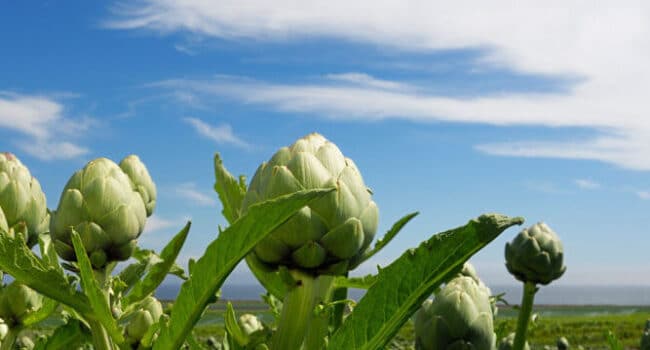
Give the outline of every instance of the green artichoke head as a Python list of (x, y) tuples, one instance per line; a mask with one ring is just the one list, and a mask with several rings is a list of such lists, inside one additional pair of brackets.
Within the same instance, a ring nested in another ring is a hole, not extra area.
[(139, 343), (146, 333), (148, 329), (158, 322), (163, 313), (162, 305), (158, 300), (151, 296), (149, 296), (142, 302), (142, 306), (139, 310), (135, 312), (130, 321), (126, 326), (125, 331), (125, 338), (129, 344), (135, 344)]
[(356, 264), (369, 246), (377, 230), (378, 218), (378, 209), (354, 162), (344, 156), (336, 145), (318, 134), (313, 133), (296, 141), (293, 145), (279, 149), (269, 161), (262, 164), (257, 170), (251, 182), (242, 205), (242, 212), (245, 213), (249, 207), (257, 203), (301, 190), (320, 188), (335, 188), (333, 192), (303, 208), (274, 231), (255, 247), (253, 254), (262, 262), (272, 267), (282, 266), (319, 273), (343, 273)]
[(473, 265), (469, 262), (465, 262), (460, 272), (455, 276), (458, 277), (463, 276), (471, 278), (477, 284), (479, 288), (483, 289), (485, 293), (489, 296), (491, 309), (493, 314), (493, 318), (496, 318), (498, 312), (498, 308), (496, 302), (496, 298), (493, 298), (491, 289), (486, 285), (484, 283), (479, 277), (477, 272)]
[[(502, 338), (499, 344), (498, 349), (499, 350), (512, 350), (514, 345), (515, 333), (513, 332), (506, 337)], [(528, 342), (524, 342), (524, 350), (530, 350), (530, 348)]]
[(18, 325), (22, 323), (26, 316), (40, 309), (43, 303), (43, 297), (38, 293), (23, 284), (16, 281), (13, 282), (4, 287), (0, 292), (0, 318), (2, 318), (8, 326)]
[(493, 318), (488, 294), (471, 277), (461, 276), (453, 279), (442, 288), (433, 301), (427, 300), (417, 312), (415, 318), (416, 350), (430, 350), (437, 349), (441, 350), (462, 349), (491, 350), (495, 347), (496, 337), (493, 327)]
[(506, 266), (509, 272), (517, 279), (523, 282), (529, 282), (546, 285), (562, 276), (567, 267), (563, 264), (563, 248), (562, 243), (556, 233), (548, 226), (545, 223), (541, 222), (523, 230), (516, 236), (512, 242), (506, 244), (505, 250)]
[[(111, 160), (104, 158), (99, 158), (91, 161), (82, 169), (78, 171), (70, 178), (63, 191), (57, 209), (53, 214), (50, 226), (50, 231), (58, 255), (67, 261), (76, 261), (76, 256), (72, 245), (71, 236), (72, 229), (79, 233), (94, 268), (101, 269), (109, 262), (126, 260), (131, 256), (135, 248), (137, 239), (144, 229), (146, 219), (151, 213), (147, 206), (153, 209), (155, 202), (155, 188), (144, 166), (136, 157), (129, 156), (122, 161), (125, 171)], [(154, 190), (148, 190), (152, 186)]]
[(8, 153), (0, 153), (0, 206), (2, 213), (0, 220), (0, 230), (12, 235), (16, 233), (23, 235), (28, 246), (32, 247), (38, 240), (38, 235), (48, 232), (50, 217), (47, 211), (47, 205), (45, 196), (37, 179), (31, 176), (30, 172), (15, 155)]

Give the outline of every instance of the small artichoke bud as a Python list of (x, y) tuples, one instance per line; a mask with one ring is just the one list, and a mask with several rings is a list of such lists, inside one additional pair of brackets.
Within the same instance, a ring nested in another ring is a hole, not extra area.
[(6, 336), (8, 334), (8, 330), (9, 330), (7, 325), (4, 321), (0, 319), (0, 340), (3, 340)]
[(2, 289), (0, 293), (0, 318), (2, 318), (9, 327), (22, 324), (25, 317), (31, 313), (38, 310), (42, 307), (43, 300), (41, 295), (28, 287), (16, 281), (14, 281)]
[[(499, 350), (512, 350), (514, 345), (515, 333), (511, 333), (506, 337), (502, 338), (499, 344), (498, 349)], [(530, 350), (530, 348), (527, 341), (526, 343), (525, 341), (523, 350)]]
[(132, 318), (125, 328), (125, 338), (129, 344), (138, 344), (149, 328), (159, 321), (163, 312), (161, 303), (153, 297), (149, 296), (143, 301), (142, 308), (135, 312)]
[(152, 214), (156, 204), (157, 194), (156, 187), (148, 172), (148, 171), (137, 155), (129, 155), (120, 162), (119, 166), (127, 175), (132, 182), (136, 190), (142, 198), (148, 217)]
[(256, 316), (251, 314), (243, 314), (238, 318), (238, 323), (240, 327), (245, 333), (245, 334), (250, 335), (256, 332), (264, 329), (264, 326)]
[[(121, 168), (109, 159), (99, 158), (92, 161), (72, 176), (66, 185), (56, 210), (53, 214), (50, 226), (50, 230), (56, 250), (60, 257), (69, 261), (76, 261), (76, 257), (72, 244), (71, 235), (72, 229), (79, 233), (94, 269), (100, 269), (110, 262), (127, 260), (135, 249), (137, 239), (144, 229), (146, 219), (149, 213), (148, 207), (152, 210), (155, 203), (155, 187), (141, 162), (134, 156), (129, 156), (122, 162), (135, 181)], [(149, 202), (144, 202), (145, 196)]]
[(12, 235), (14, 232), (23, 235), (28, 246), (32, 247), (38, 240), (38, 235), (47, 232), (49, 228), (50, 217), (47, 211), (47, 205), (45, 196), (37, 179), (31, 176), (28, 168), (24, 166), (16, 156), (10, 153), (0, 153), (0, 206), (4, 220), (0, 219), (0, 230)]
[(570, 345), (568, 341), (565, 337), (559, 337), (557, 341), (557, 346), (558, 350), (568, 350), (570, 347)]
[(277, 151), (273, 157), (258, 168), (252, 179), (242, 205), (243, 214), (254, 204), (305, 189), (326, 188), (336, 188), (333, 192), (303, 208), (275, 230), (255, 247), (253, 253), (261, 262), (273, 267), (284, 266), (310, 272), (336, 270), (342, 273), (355, 266), (369, 246), (377, 230), (378, 218), (378, 209), (354, 162), (344, 156), (336, 145), (315, 132), (300, 139), (289, 147), (284, 147)]
[(521, 231), (511, 243), (507, 243), (505, 249), (506, 266), (510, 273), (517, 279), (523, 282), (529, 282), (546, 285), (562, 276), (567, 267), (563, 264), (563, 247), (561, 241), (554, 231), (549, 228), (545, 223), (540, 222), (532, 226)]
[(646, 321), (646, 323), (645, 328), (642, 334), (640, 345), (640, 350), (650, 350), (650, 319)]
[(444, 350), (460, 349), (491, 350), (495, 347), (496, 337), (493, 327), (493, 318), (488, 294), (470, 277), (462, 276), (453, 279), (442, 288), (433, 301), (427, 299), (415, 315), (415, 326), (416, 350), (431, 350), (435, 349)]
[(15, 348), (15, 349), (20, 350), (30, 350), (34, 349), (35, 345), (32, 339), (26, 336), (21, 336), (16, 339)]

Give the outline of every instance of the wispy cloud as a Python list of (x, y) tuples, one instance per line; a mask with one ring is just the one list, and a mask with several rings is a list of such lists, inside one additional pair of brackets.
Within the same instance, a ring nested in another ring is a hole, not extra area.
[(601, 184), (592, 180), (588, 179), (577, 179), (574, 181), (577, 186), (582, 189), (589, 190), (599, 189), (601, 186)]
[(223, 124), (216, 126), (211, 125), (197, 118), (187, 117), (183, 120), (191, 125), (200, 135), (213, 141), (219, 144), (229, 144), (243, 148), (248, 148), (251, 146), (242, 140), (234, 134), (231, 126), (227, 124)]
[(143, 234), (147, 234), (169, 228), (177, 226), (180, 220), (173, 220), (161, 217), (156, 214), (154, 214), (148, 218), (146, 224)]
[(644, 200), (650, 200), (650, 191), (638, 191), (637, 194), (638, 197)]
[(355, 85), (361, 87), (390, 90), (407, 90), (412, 88), (409, 85), (397, 82), (379, 79), (364, 73), (354, 72), (348, 72), (350, 73), (328, 74), (325, 77), (330, 80), (338, 82), (349, 83), (354, 86)]
[(87, 148), (73, 142), (74, 135), (86, 130), (95, 122), (91, 118), (72, 119), (64, 115), (64, 108), (62, 104), (51, 98), (40, 96), (33, 96), (2, 92), (0, 96), (0, 128), (12, 130), (23, 135), (15, 138), (14, 145), (33, 156), (43, 160), (66, 159), (78, 157), (89, 152)]
[(187, 182), (181, 184), (176, 187), (175, 191), (177, 195), (186, 199), (198, 205), (205, 206), (212, 206), (216, 204), (216, 202), (213, 196), (207, 194), (197, 189), (196, 184), (192, 182)]

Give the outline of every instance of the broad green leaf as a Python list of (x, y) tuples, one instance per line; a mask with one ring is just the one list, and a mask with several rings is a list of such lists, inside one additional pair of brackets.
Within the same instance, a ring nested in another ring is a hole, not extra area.
[(369, 289), (376, 281), (378, 277), (377, 275), (368, 274), (368, 275), (361, 277), (353, 277), (337, 276), (334, 280), (334, 286), (337, 287), (351, 288), (360, 289)]
[(183, 343), (209, 303), (230, 273), (236, 266), (254, 247), (258, 243), (271, 232), (287, 220), (302, 207), (332, 191), (334, 189), (314, 189), (316, 190), (300, 191), (251, 206), (247, 213), (222, 232), (215, 240), (210, 243), (202, 257), (197, 260), (191, 272), (190, 278), (182, 284), (181, 289), (172, 309), (170, 321), (167, 327), (162, 327), (160, 335), (154, 346), (155, 350), (166, 349), (178, 349)]
[(80, 271), (81, 285), (84, 292), (88, 298), (93, 311), (90, 315), (86, 314), (85, 316), (91, 317), (98, 321), (103, 326), (114, 341), (119, 344), (125, 341), (115, 319), (112, 316), (109, 304), (108, 297), (104, 292), (95, 278), (91, 263), (86, 252), (79, 234), (73, 230), (71, 237), (77, 260), (77, 264)]
[(188, 235), (191, 224), (189, 221), (184, 228), (164, 247), (160, 255), (160, 261), (152, 265), (147, 273), (142, 280), (137, 281), (123, 300), (123, 305), (127, 305), (141, 300), (153, 292), (163, 281), (174, 264), (177, 257)]
[(43, 300), (43, 304), (41, 308), (36, 311), (29, 314), (24, 318), (23, 323), (26, 326), (30, 326), (38, 323), (48, 318), (57, 308), (59, 304), (58, 302), (50, 298), (45, 297)]
[(403, 217), (394, 224), (391, 228), (382, 238), (377, 240), (372, 250), (370, 250), (364, 253), (362, 257), (358, 261), (351, 263), (351, 269), (353, 269), (376, 254), (388, 244), (401, 230), (409, 221), (419, 214), (419, 212), (413, 212)]
[(250, 254), (245, 259), (249, 268), (258, 281), (263, 285), (265, 289), (275, 297), (282, 300), (287, 292), (287, 286), (281, 277), (277, 269), (271, 269), (258, 260), (254, 254)]
[(214, 157), (214, 164), (216, 181), (214, 187), (214, 188), (218, 195), (222, 204), (222, 214), (230, 224), (234, 223), (239, 217), (241, 213), (241, 206), (247, 190), (244, 177), (240, 176), (238, 180), (230, 174), (223, 164), (220, 156), (217, 152)]
[[(125, 268), (113, 279), (114, 283), (113, 288), (116, 293), (121, 292), (123, 293), (131, 289), (144, 275), (148, 267), (148, 262), (138, 261), (129, 265)], [(115, 283), (120, 283), (119, 288)]]
[(84, 343), (90, 342), (91, 338), (89, 332), (84, 327), (80, 321), (75, 319), (71, 319), (65, 324), (55, 329), (53, 333), (49, 336), (45, 342), (37, 344), (35, 349), (38, 350), (42, 349), (45, 350), (62, 350), (75, 349)]
[(44, 295), (69, 306), (82, 313), (90, 312), (91, 308), (87, 297), (76, 289), (68, 280), (62, 271), (39, 258), (26, 246), (24, 240), (18, 236), (14, 238), (1, 234), (0, 237), (0, 270), (4, 271), (12, 276), (17, 280)]
[(360, 301), (341, 327), (333, 335), (328, 346), (332, 349), (383, 349), (387, 344), (427, 297), (442, 283), (460, 268), (462, 264), (506, 229), (514, 225), (523, 224), (523, 218), (511, 218), (496, 214), (489, 214), (470, 221), (467, 225), (438, 234), (421, 243), (418, 248), (408, 250), (399, 258), (378, 273), (377, 280)]
[(227, 304), (226, 314), (224, 316), (224, 322), (226, 330), (232, 337), (238, 345), (243, 347), (247, 345), (249, 341), (247, 334), (241, 329), (238, 323), (232, 304), (229, 301)]
[(38, 238), (39, 246), (42, 260), (47, 263), (51, 266), (62, 272), (64, 271), (59, 263), (58, 256), (54, 247), (54, 244), (52, 244), (52, 240), (50, 234), (40, 234)]

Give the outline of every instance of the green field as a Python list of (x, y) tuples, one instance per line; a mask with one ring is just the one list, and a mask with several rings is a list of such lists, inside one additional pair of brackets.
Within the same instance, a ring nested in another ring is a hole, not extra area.
[[(650, 317), (650, 306), (536, 306), (534, 312), (539, 315), (537, 321), (530, 329), (529, 342), (533, 349), (541, 349), (546, 345), (554, 345), (558, 337), (563, 336), (568, 339), (573, 349), (580, 345), (587, 349), (609, 349), (604, 334), (610, 329), (627, 349), (638, 348), (640, 336), (646, 320)], [(222, 316), (226, 303), (220, 302), (209, 309), (195, 329), (195, 335), (200, 339), (204, 339), (211, 335), (220, 338), (223, 334), (223, 320)], [(266, 310), (265, 303), (254, 301), (233, 301), (234, 306), (238, 313), (249, 313), (256, 314), (269, 324), (274, 319)], [(506, 306), (500, 306), (495, 328), (503, 327), (504, 331), (509, 332), (514, 331), (516, 320), (516, 310)], [(402, 329), (393, 341), (392, 349), (407, 349), (412, 348), (413, 338), (413, 325), (409, 321)]]

